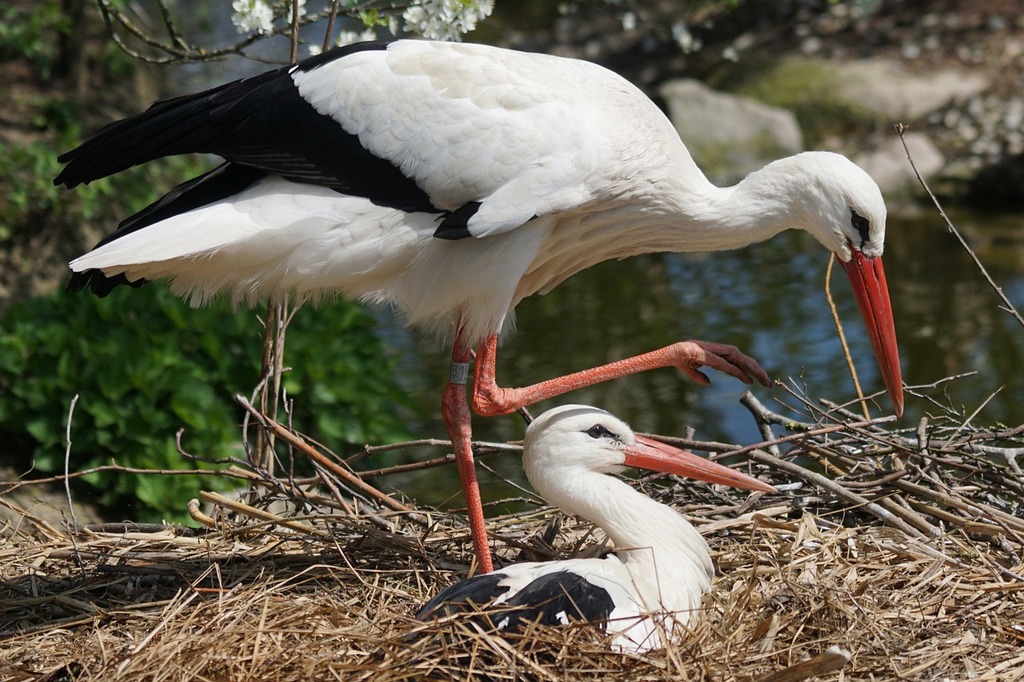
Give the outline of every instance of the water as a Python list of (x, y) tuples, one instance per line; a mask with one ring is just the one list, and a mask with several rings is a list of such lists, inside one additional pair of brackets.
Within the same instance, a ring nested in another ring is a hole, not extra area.
[[(499, 385), (523, 385), (642, 352), (682, 339), (692, 338), (734, 344), (760, 361), (771, 377), (805, 386), (808, 396), (842, 403), (856, 397), (823, 290), (828, 253), (808, 235), (792, 232), (738, 251), (695, 255), (663, 254), (601, 264), (568, 280), (546, 296), (527, 299), (517, 308), (517, 333), (503, 344), (498, 357)], [(924, 385), (970, 371), (978, 374), (918, 392), (926, 398), (907, 394), (906, 411), (898, 425), (912, 427), (922, 415), (944, 413), (930, 398), (967, 416), (997, 391), (975, 422), (1017, 424), (1024, 421), (1024, 385), (1020, 371), (1024, 362), (1024, 329), (999, 307), (999, 301), (967, 254), (938, 217), (926, 209), (920, 217), (890, 216), (884, 257), (906, 385)], [(750, 415), (737, 401), (749, 389), (763, 402), (782, 411), (775, 398), (794, 406), (798, 402), (780, 388), (747, 387), (731, 377), (708, 371), (714, 385), (702, 388), (674, 369), (663, 369), (584, 389), (531, 408), (535, 414), (558, 403), (579, 402), (600, 406), (626, 419), (637, 430), (680, 436), (693, 427), (696, 438), (745, 444), (762, 440)], [(1024, 217), (993, 217), (974, 214), (953, 217), (1014, 305), (1024, 308)], [(447, 371), (447, 351), (436, 340), (414, 336), (391, 318), (383, 319), (383, 330), (402, 357), (401, 374), (426, 414), (438, 414), (437, 420), (420, 426), (426, 435), (444, 437), (437, 407)], [(868, 393), (884, 390), (845, 272), (834, 267), (831, 287), (863, 388)], [(387, 482), (424, 501), (442, 503), (459, 490), (453, 467)], [(473, 420), (476, 439), (502, 440), (522, 438), (523, 419), (513, 416)], [(488, 473), (480, 472), (489, 497), (519, 494)], [(518, 480), (518, 458), (507, 456), (497, 463), (500, 474)], [(892, 414), (888, 398), (882, 394), (872, 415)]]

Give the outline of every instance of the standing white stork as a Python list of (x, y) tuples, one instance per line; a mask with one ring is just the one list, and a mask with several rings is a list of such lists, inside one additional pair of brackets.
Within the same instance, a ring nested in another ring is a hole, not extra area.
[(748, 382), (769, 383), (764, 369), (734, 347), (700, 341), (682, 341), (652, 352), (521, 388), (499, 388), (495, 378), (496, 341), (516, 305), (530, 294), (546, 292), (571, 275), (604, 260), (647, 253), (716, 250), (745, 246), (789, 228), (805, 229), (839, 257), (851, 279), (896, 413), (902, 412), (902, 389), (893, 323), (882, 263), (886, 208), (875, 182), (846, 158), (832, 153), (806, 153), (774, 162), (729, 189), (713, 186), (696, 166), (668, 119), (641, 91), (611, 71), (587, 62), (471, 44), (405, 41), (356, 44), (207, 91), (160, 101), (143, 113), (109, 125), (60, 159), (68, 164), (54, 182), (72, 187), (163, 156), (199, 152), (223, 156), (225, 164), (184, 184), (120, 224), (119, 229), (72, 264), (71, 289), (90, 288), (102, 296), (115, 285), (168, 277), (173, 290), (199, 304), (225, 290), (236, 301), (256, 300), (281, 290), (307, 300), (335, 293), (398, 307), (410, 323), (440, 329), (454, 337), (451, 374), (443, 395), (442, 412), (457, 459), (477, 556), (484, 572), (491, 566), (471, 447), (470, 412), (465, 389), (472, 349), (477, 348), (472, 404), (478, 415), (500, 415), (580, 387), (658, 367), (678, 367), (701, 385), (709, 382), (698, 367), (707, 366)]
[(624, 651), (645, 651), (665, 646), (662, 635), (671, 636), (675, 624), (684, 624), (699, 610), (702, 596), (709, 589), (714, 572), (708, 545), (698, 531), (677, 511), (642, 494), (611, 474), (631, 466), (680, 475), (700, 480), (754, 490), (773, 492), (772, 486), (688, 452), (634, 434), (627, 424), (601, 409), (579, 405), (567, 405), (546, 411), (528, 426), (523, 445), (523, 467), (532, 486), (549, 503), (592, 522), (605, 531), (614, 544), (614, 552), (604, 557), (515, 564), (456, 583), (439, 593), (422, 607), (416, 617), (425, 620), (466, 612), (477, 613), (486, 626), (511, 632), (532, 621), (552, 626), (577, 621), (593, 622), (611, 636), (611, 646)]

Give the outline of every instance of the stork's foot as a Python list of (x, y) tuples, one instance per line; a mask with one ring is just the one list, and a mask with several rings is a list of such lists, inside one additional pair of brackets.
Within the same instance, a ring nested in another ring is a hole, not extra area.
[(696, 382), (702, 385), (709, 385), (712, 381), (698, 368), (707, 367), (729, 375), (747, 384), (751, 384), (755, 380), (766, 387), (770, 386), (770, 379), (765, 370), (752, 358), (743, 353), (736, 346), (696, 340), (688, 340), (665, 347), (662, 351), (673, 355), (675, 359), (670, 363), (680, 369)]

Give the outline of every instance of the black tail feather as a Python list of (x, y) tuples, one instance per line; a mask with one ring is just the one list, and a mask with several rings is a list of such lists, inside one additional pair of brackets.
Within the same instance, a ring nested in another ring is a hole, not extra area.
[(66, 288), (67, 292), (76, 293), (88, 288), (94, 294), (102, 298), (110, 294), (112, 290), (121, 285), (127, 285), (137, 289), (149, 280), (141, 279), (131, 282), (122, 272), (116, 275), (108, 276), (99, 270), (88, 270), (73, 274)]

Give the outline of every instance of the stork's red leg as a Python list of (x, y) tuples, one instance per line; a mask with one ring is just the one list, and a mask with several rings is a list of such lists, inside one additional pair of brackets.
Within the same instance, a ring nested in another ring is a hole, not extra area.
[[(701, 385), (711, 383), (698, 368), (707, 367), (721, 371), (747, 383), (757, 380), (767, 386), (770, 380), (758, 363), (732, 346), (700, 341), (681, 342), (647, 353), (522, 388), (499, 388), (496, 383), (496, 360), (497, 336), (492, 336), (477, 348), (473, 397), (473, 408), (479, 415), (492, 416), (510, 413), (522, 407), (580, 388), (627, 375), (662, 367), (678, 367)], [(450, 376), (443, 395), (442, 413), (453, 447), (467, 508), (474, 548), (482, 573), (492, 572), (493, 568), (487, 538), (482, 505), (472, 450), (471, 416), (465, 388), (471, 352), (458, 335), (453, 346)]]
[(624, 376), (662, 367), (675, 367), (682, 370), (698, 383), (706, 385), (711, 382), (698, 368), (707, 367), (723, 372), (748, 384), (756, 380), (766, 386), (770, 385), (769, 377), (756, 361), (742, 353), (734, 346), (693, 340), (680, 342), (643, 354), (520, 388), (501, 388), (496, 385), (496, 360), (497, 336), (491, 336), (477, 348), (473, 397), (473, 410), (484, 417), (510, 413), (522, 407), (581, 388)]
[(479, 573), (490, 573), (493, 568), (486, 532), (482, 503), (476, 475), (472, 446), (471, 415), (466, 394), (466, 389), (471, 351), (462, 343), (458, 334), (453, 345), (450, 375), (442, 398), (442, 414), (453, 448), (466, 506), (474, 548), (479, 564)]

